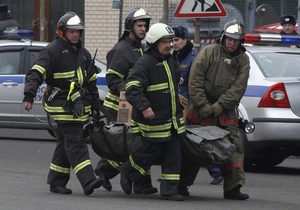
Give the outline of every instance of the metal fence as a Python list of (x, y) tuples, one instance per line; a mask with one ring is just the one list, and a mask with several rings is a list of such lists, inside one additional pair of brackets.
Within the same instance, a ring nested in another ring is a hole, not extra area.
[[(290, 14), (298, 16), (298, 0), (258, 0), (254, 1), (246, 0), (222, 0), (221, 2), (227, 13), (227, 16), (222, 18), (200, 18), (200, 34), (201, 42), (204, 43), (214, 42), (216, 38), (220, 37), (222, 30), (226, 22), (236, 19), (245, 25), (246, 32), (250, 32), (257, 27), (269, 24), (279, 22), (280, 15), (286, 14)], [(177, 5), (181, 1), (180, 0), (169, 3), (169, 15), (168, 24), (172, 26), (177, 25), (183, 25), (188, 27), (190, 34), (190, 38), (193, 39), (194, 33), (194, 18), (175, 18), (174, 15)]]

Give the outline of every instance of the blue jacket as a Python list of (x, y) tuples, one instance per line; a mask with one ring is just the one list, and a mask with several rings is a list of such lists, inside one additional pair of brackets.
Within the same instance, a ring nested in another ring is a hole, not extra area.
[(183, 82), (183, 83), (178, 85), (179, 91), (179, 93), (185, 97), (185, 98), (189, 99), (188, 87), (188, 83), (190, 70), (192, 63), (196, 56), (196, 54), (193, 50), (193, 45), (189, 40), (186, 45), (179, 51), (174, 51), (173, 55), (172, 56), (176, 63), (177, 67), (177, 69), (180, 73), (180, 77), (182, 77), (184, 81)]

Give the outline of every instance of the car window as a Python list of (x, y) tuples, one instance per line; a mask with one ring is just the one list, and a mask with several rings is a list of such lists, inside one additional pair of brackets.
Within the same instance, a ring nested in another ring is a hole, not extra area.
[(20, 72), (18, 72), (20, 60), (20, 56), (21, 52), (19, 51), (10, 51), (8, 52), (0, 52), (0, 75), (6, 75), (17, 74)]
[(260, 68), (265, 77), (300, 77), (300, 54), (296, 53), (288, 53), (268, 52), (265, 52), (261, 53), (252, 53), (253, 57)]

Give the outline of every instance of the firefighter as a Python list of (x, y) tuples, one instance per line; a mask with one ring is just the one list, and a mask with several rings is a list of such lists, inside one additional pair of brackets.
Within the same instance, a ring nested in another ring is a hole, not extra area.
[[(130, 71), (132, 70), (133, 66), (137, 60), (144, 52), (144, 47), (141, 42), (145, 37), (147, 31), (148, 31), (151, 18), (145, 10), (141, 8), (133, 8), (128, 14), (125, 20), (124, 32), (118, 43), (107, 53), (107, 68), (106, 79), (109, 90), (104, 102), (104, 106), (107, 123), (116, 122), (119, 104), (120, 91), (125, 90), (125, 81)], [(95, 170), (96, 175), (104, 179), (103, 187), (111, 192), (112, 186), (109, 180), (119, 174), (119, 168), (122, 163), (111, 160), (101, 159), (98, 164)], [(150, 174), (140, 183), (135, 185), (134, 192), (140, 194), (148, 194), (155, 193), (159, 190), (152, 186)]]
[[(238, 105), (246, 90), (250, 67), (249, 57), (245, 54), (245, 49), (242, 44), (244, 39), (244, 29), (241, 23), (236, 20), (225, 23), (221, 38), (218, 43), (206, 47), (199, 52), (192, 65), (189, 80), (189, 87), (190, 101), (186, 118), (194, 123), (202, 125), (215, 125), (231, 132), (229, 136), (230, 140), (236, 147), (236, 151), (227, 162), (221, 165), (221, 169), (224, 179), (223, 189), (224, 191), (223, 195), (225, 199), (246, 200), (250, 195), (240, 192), (240, 188), (245, 184), (244, 159), (239, 133), (238, 122), (238, 118), (236, 110)], [(193, 184), (199, 169), (199, 166), (187, 161), (182, 160), (188, 164), (182, 164), (180, 186), (181, 194), (189, 195), (187, 187)]]
[(126, 97), (129, 103), (133, 106), (132, 115), (132, 133), (140, 134), (145, 147), (140, 147), (130, 155), (129, 160), (120, 167), (121, 177), (121, 186), (126, 194), (131, 194), (132, 190), (132, 184), (138, 182), (145, 175), (152, 165), (160, 164), (162, 169), (160, 191), (161, 199), (168, 200), (182, 201), (183, 197), (178, 194), (178, 185), (180, 177), (180, 139), (185, 132), (185, 123), (183, 118), (182, 107), (179, 101), (178, 90), (177, 86), (180, 78), (179, 72), (176, 69), (176, 65), (170, 54), (172, 41), (174, 36), (174, 32), (170, 26), (162, 23), (153, 24), (146, 36), (146, 52), (137, 62), (126, 80)]
[(57, 139), (57, 143), (50, 166), (47, 182), (50, 186), (50, 191), (54, 193), (65, 194), (69, 194), (73, 192), (68, 188), (66, 186), (70, 178), (70, 167), (72, 167), (83, 189), (85, 195), (89, 195), (93, 193), (94, 189), (99, 188), (103, 181), (95, 176), (89, 155), (87, 146), (84, 141), (83, 136), (83, 124), (87, 123), (91, 112), (93, 117), (99, 116), (100, 102), (99, 95), (96, 83), (97, 77), (95, 68), (90, 54), (82, 45), (80, 38), (84, 30), (84, 26), (78, 15), (73, 12), (67, 12), (59, 19), (56, 32), (59, 36), (43, 50), (35, 61), (35, 63), (25, 78), (25, 84), (23, 104), (27, 112), (32, 109), (34, 98), (39, 87), (44, 81), (47, 83), (46, 91), (44, 97), (44, 108), (48, 115), (54, 119), (58, 127), (56, 135)]

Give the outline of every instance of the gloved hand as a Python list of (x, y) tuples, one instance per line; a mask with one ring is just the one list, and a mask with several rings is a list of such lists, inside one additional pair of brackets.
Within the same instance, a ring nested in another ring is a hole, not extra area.
[(221, 104), (219, 102), (215, 102), (211, 107), (212, 107), (213, 113), (215, 117), (217, 117), (223, 112), (223, 108)]
[(84, 106), (81, 100), (79, 99), (76, 100), (72, 103), (74, 103), (73, 112), (73, 118), (76, 119), (83, 115), (84, 111)]
[(211, 105), (207, 103), (208, 104), (206, 104), (200, 108), (199, 113), (200, 117), (203, 118), (208, 118), (213, 112)]

